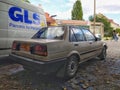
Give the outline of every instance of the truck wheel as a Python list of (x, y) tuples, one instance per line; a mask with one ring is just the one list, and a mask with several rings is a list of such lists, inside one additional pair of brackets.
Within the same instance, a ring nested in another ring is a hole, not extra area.
[(78, 67), (78, 58), (74, 55), (71, 56), (67, 59), (69, 59), (66, 66), (66, 75), (65, 73), (66, 77), (72, 77), (76, 74)]
[(101, 60), (105, 60), (107, 54), (106, 51), (106, 47), (103, 47), (101, 54), (98, 56)]

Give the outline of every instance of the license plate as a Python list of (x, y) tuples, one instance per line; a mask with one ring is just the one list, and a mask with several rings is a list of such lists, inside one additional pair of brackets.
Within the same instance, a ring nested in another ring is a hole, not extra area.
[(20, 49), (22, 51), (28, 51), (26, 52), (30, 51), (30, 45), (28, 44), (21, 44)]

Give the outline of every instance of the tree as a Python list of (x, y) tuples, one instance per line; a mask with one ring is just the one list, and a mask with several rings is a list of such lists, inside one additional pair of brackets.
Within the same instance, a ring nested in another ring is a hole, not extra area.
[(120, 37), (120, 28), (117, 28), (116, 31)]
[(30, 3), (30, 1), (28, 0), (21, 0), (28, 3)]
[[(112, 29), (110, 22), (107, 18), (103, 17), (98, 17), (100, 16), (96, 15), (96, 22), (102, 22), (104, 24), (104, 28), (106, 36), (111, 36), (112, 34), (113, 27)], [(94, 21), (94, 16), (89, 16), (89, 21), (93, 21), (92, 22)]]
[(72, 16), (72, 20), (83, 20), (83, 13), (82, 9), (81, 2), (82, 1), (78, 0), (74, 3), (73, 8), (71, 14), (72, 14), (71, 18)]

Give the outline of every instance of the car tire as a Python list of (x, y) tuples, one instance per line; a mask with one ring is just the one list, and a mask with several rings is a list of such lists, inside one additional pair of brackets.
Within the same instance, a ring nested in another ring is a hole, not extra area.
[(101, 54), (98, 56), (100, 59), (101, 60), (105, 60), (106, 58), (107, 53), (106, 52), (106, 47), (103, 47)]
[(67, 64), (66, 65), (66, 72), (65, 76), (69, 78), (73, 77), (76, 73), (78, 68), (79, 63), (78, 65), (78, 59), (76, 55), (73, 55), (69, 57), (68, 60)]

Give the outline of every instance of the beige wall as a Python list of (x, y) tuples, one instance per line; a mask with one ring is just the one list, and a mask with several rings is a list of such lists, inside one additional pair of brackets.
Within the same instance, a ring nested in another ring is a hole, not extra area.
[[(100, 34), (103, 38), (104, 34), (104, 27), (103, 23), (99, 23), (97, 21), (95, 24), (95, 34)], [(94, 32), (94, 23), (92, 22), (90, 22), (89, 26), (91, 27), (89, 28), (91, 32)]]
[(120, 26), (114, 23), (111, 23), (111, 28), (112, 26), (114, 30), (115, 29), (120, 28)]

